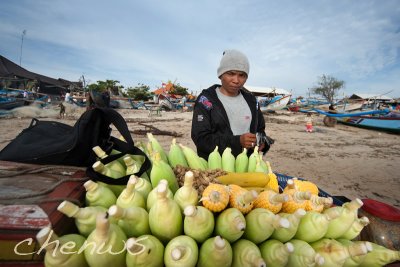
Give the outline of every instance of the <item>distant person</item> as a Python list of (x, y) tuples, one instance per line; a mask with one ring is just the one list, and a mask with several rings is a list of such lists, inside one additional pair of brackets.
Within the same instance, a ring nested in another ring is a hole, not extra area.
[(70, 91), (68, 90), (65, 95), (65, 97), (64, 101), (68, 103), (70, 103), (71, 99), (70, 100), (71, 96)]
[(63, 119), (65, 116), (65, 107), (61, 101), (58, 106), (60, 107), (60, 111), (59, 116), (60, 114), (60, 119)]
[[(265, 121), (256, 98), (247, 90), (243, 87), (247, 80), (249, 72), (249, 62), (246, 56), (242, 52), (235, 50), (226, 50), (223, 54), (220, 64), (217, 70), (218, 77), (221, 81), (221, 85), (216, 84), (207, 89), (203, 90), (196, 100), (194, 107), (192, 123), (191, 136), (193, 141), (196, 146), (198, 155), (207, 160), (209, 154), (218, 146), (220, 154), (229, 146), (232, 150), (232, 155), (237, 156), (245, 147), (250, 155), (257, 144), (259, 150), (265, 153), (269, 150), (272, 139), (268, 138), (265, 133)], [(257, 141), (256, 133), (259, 137)]]
[(306, 132), (311, 133), (313, 132), (313, 121), (311, 113), (307, 113), (307, 115), (305, 119), (306, 125), (305, 123), (306, 127)]
[(28, 97), (28, 93), (25, 89), (23, 93), (23, 98), (27, 99)]

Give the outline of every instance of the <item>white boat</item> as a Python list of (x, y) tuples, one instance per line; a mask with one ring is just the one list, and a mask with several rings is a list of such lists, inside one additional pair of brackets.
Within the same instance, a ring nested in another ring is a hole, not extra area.
[(261, 111), (272, 111), (281, 110), (285, 108), (289, 102), (291, 95), (292, 94), (284, 89), (272, 87), (262, 87), (246, 86), (247, 91), (248, 90), (256, 96), (260, 104)]

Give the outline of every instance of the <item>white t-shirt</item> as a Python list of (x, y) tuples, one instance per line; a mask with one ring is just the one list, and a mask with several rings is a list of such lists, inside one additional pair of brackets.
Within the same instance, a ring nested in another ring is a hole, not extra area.
[(240, 92), (237, 96), (231, 97), (232, 96), (227, 96), (220, 92), (220, 88), (217, 88), (216, 91), (218, 97), (222, 103), (227, 114), (232, 131), (234, 135), (241, 135), (250, 132), (250, 126), (252, 118), (251, 110), (246, 101)]

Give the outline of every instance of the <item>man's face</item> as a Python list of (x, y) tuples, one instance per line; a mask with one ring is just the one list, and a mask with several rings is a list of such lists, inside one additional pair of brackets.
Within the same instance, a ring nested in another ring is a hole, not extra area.
[(226, 73), (222, 74), (220, 78), (222, 86), (221, 88), (221, 92), (226, 95), (230, 96), (234, 96), (238, 95), (239, 90), (241, 89), (247, 80), (247, 74), (244, 72), (231, 70), (233, 71), (224, 72)]

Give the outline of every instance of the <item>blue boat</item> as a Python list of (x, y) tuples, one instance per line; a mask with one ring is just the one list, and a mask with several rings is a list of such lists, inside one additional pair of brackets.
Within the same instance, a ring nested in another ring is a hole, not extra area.
[(0, 97), (0, 110), (8, 110), (23, 106), (27, 103), (26, 102), (23, 98), (7, 97)]
[(323, 120), (326, 126), (333, 126), (336, 121), (347, 125), (370, 129), (379, 130), (395, 133), (400, 133), (400, 112), (396, 111), (392, 111), (388, 109), (378, 110), (374, 110), (361, 112), (345, 113), (331, 113), (316, 109), (312, 110), (327, 116)]

